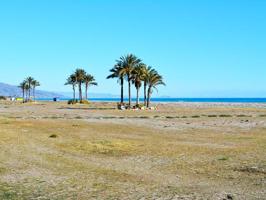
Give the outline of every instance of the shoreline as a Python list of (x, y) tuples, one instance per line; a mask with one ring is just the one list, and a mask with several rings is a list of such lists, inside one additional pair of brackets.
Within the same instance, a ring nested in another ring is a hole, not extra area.
[[(244, 98), (153, 98), (152, 97), (151, 102), (156, 103), (253, 103), (266, 104), (266, 98), (262, 97), (256, 98), (258, 97), (250, 98), (246, 98), (242, 97)], [(120, 102), (120, 98), (89, 98), (88, 100), (92, 102)], [(53, 101), (53, 98), (36, 98), (37, 101)], [(56, 98), (60, 101), (67, 101), (73, 99), (71, 98)], [(136, 102), (136, 98), (132, 98), (132, 103)], [(128, 98), (124, 98), (124, 99), (125, 104), (128, 100)], [(142, 102), (145, 100), (142, 98), (140, 98), (140, 102)]]

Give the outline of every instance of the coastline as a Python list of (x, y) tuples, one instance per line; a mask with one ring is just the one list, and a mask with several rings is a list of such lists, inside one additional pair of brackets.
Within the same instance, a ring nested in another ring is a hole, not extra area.
[[(152, 98), (151, 101), (157, 103), (204, 103), (265, 103), (266, 105), (266, 98)], [(90, 98), (87, 100), (94, 102), (120, 102), (120, 98)], [(35, 100), (42, 101), (53, 101), (53, 99), (51, 98), (38, 98)], [(71, 100), (71, 98), (57, 98), (61, 101), (66, 101)], [(132, 98), (132, 102), (136, 102), (136, 98)], [(124, 99), (125, 104), (128, 100), (128, 98), (124, 98)], [(140, 102), (143, 102), (143, 98), (140, 98)]]

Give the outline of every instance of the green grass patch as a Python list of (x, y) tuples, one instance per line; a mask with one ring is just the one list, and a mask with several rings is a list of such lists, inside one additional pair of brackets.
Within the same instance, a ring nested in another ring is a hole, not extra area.
[(221, 161), (225, 161), (229, 160), (229, 157), (225, 156), (222, 156), (218, 157), (218, 160)]
[(195, 116), (191, 116), (191, 118), (200, 118), (200, 116), (198, 115), (193, 115)]
[(240, 114), (240, 115), (235, 116), (237, 117), (251, 117), (253, 116), (249, 115)]
[(217, 115), (208, 115), (208, 117), (217, 117)]
[(220, 115), (218, 116), (220, 117), (234, 117), (232, 115), (222, 114)]

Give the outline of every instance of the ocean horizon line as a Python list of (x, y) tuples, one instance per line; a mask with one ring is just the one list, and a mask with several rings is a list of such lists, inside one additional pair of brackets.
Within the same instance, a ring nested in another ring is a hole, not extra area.
[[(196, 98), (191, 97), (179, 98), (171, 97), (163, 98), (159, 97), (150, 98), (152, 102), (161, 103), (178, 103), (185, 102), (204, 103), (266, 103), (266, 97), (217, 97), (212, 97), (208, 98), (202, 97), (194, 97)], [(89, 101), (98, 102), (120, 102), (120, 98), (111, 97), (109, 98), (88, 98)], [(53, 98), (36, 98), (36, 100), (41, 101), (53, 101)], [(57, 100), (62, 101), (67, 101), (72, 99), (74, 98), (70, 98), (66, 97), (67, 98), (57, 98)], [(132, 102), (136, 101), (136, 98), (131, 98)], [(124, 99), (125, 104), (128, 100), (128, 98), (124, 98)], [(140, 102), (144, 100), (143, 98), (140, 98)]]

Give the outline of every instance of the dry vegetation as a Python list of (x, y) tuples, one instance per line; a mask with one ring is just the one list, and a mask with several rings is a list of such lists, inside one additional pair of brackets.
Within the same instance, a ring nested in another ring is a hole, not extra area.
[(84, 106), (69, 106), (64, 103), (12, 104), (7, 102), (0, 102), (0, 199), (264, 199), (266, 194), (266, 105), (249, 105), (218, 105), (194, 104), (158, 105), (159, 111), (122, 111), (114, 110), (114, 103), (96, 103)]

